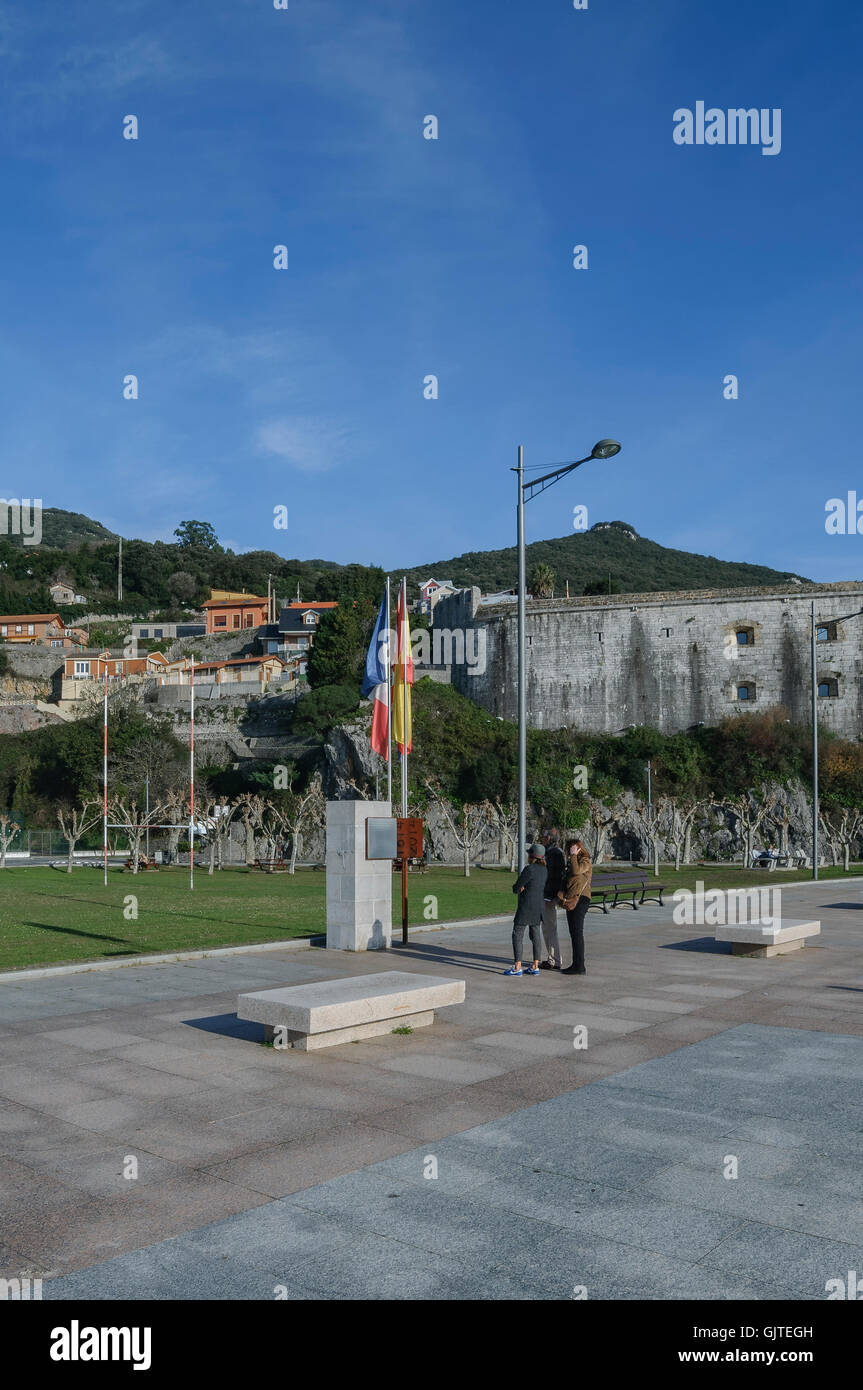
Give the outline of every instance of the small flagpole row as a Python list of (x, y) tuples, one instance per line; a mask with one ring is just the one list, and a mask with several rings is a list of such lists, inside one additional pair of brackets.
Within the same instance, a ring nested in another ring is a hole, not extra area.
[(387, 703), (387, 743), (386, 752), (387, 774), (387, 800), (392, 810), (392, 657), (390, 632), (391, 612), (391, 595), (390, 580), (389, 575), (386, 580), (386, 624), (387, 630), (386, 659)]

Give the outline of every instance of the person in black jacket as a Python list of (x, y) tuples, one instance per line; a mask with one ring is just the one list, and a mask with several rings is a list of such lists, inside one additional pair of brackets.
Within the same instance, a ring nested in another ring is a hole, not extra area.
[(543, 969), (561, 969), (561, 960), (557, 922), (558, 894), (562, 888), (567, 869), (566, 857), (559, 844), (557, 831), (551, 830), (543, 836), (547, 869), (547, 878), (544, 893), (543, 916), (543, 932), (548, 958), (540, 964)]
[[(539, 959), (542, 946), (542, 921), (543, 903), (547, 873), (544, 846), (535, 844), (530, 847), (527, 864), (513, 887), (513, 892), (518, 895), (518, 903), (514, 919), (512, 938), (514, 966), (503, 973), (510, 976), (539, 975)], [(522, 968), (521, 953), (525, 927), (528, 928), (533, 949), (533, 964), (525, 972)]]

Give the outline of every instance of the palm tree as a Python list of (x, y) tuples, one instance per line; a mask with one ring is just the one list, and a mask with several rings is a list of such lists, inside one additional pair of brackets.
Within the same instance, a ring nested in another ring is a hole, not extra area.
[(534, 598), (546, 598), (553, 597), (555, 575), (550, 566), (544, 563), (537, 563), (531, 573), (528, 585), (529, 591)]

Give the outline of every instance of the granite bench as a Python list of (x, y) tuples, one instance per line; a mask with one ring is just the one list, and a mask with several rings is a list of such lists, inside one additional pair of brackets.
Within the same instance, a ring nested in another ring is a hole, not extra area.
[(436, 1009), (465, 1001), (465, 982), (411, 972), (390, 971), (242, 994), (238, 998), (237, 1018), (264, 1024), (267, 1039), (300, 1050), (312, 1050), (391, 1032), (398, 1026), (416, 1028), (433, 1024)]
[(762, 924), (758, 922), (740, 924), (718, 925), (715, 930), (715, 940), (731, 942), (733, 954), (763, 958), (787, 953), (804, 947), (806, 940), (820, 934), (820, 921), (792, 921), (785, 919), (782, 924)]

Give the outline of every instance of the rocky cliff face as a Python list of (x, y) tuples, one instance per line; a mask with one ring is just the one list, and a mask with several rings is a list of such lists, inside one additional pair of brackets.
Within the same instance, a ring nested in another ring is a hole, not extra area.
[(324, 749), (323, 785), (325, 797), (329, 800), (358, 799), (362, 793), (374, 788), (376, 777), (380, 778), (380, 793), (382, 797), (386, 795), (386, 764), (372, 749), (370, 739), (370, 715), (347, 724), (332, 729)]

